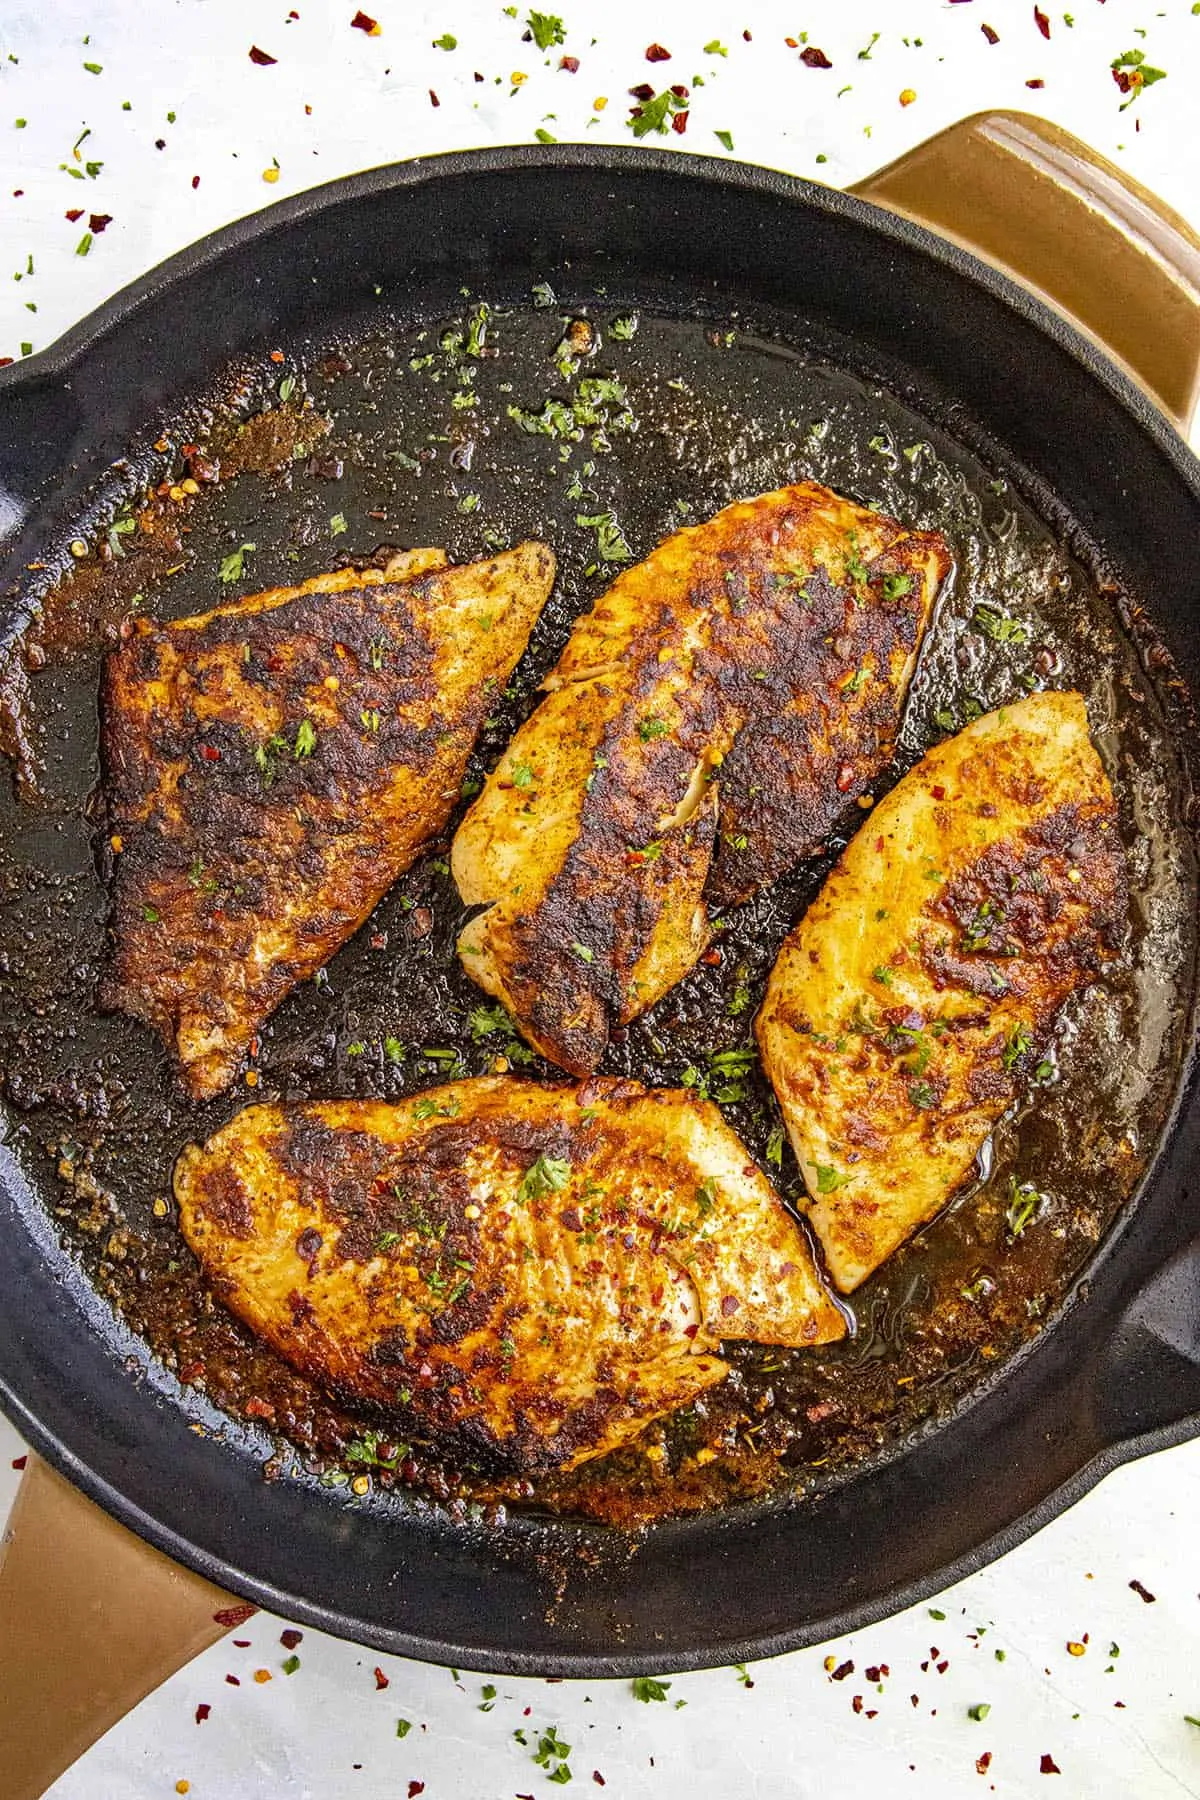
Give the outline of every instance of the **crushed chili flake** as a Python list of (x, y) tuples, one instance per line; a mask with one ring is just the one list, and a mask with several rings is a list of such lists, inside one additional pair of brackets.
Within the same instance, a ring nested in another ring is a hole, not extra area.
[(258, 66), (274, 66), (278, 60), (254, 44), (250, 49), (248, 54), (251, 61)]
[(77, 222), (83, 215), (83, 208), (73, 208), (67, 210), (65, 214), (66, 219), (73, 223)]
[(1025, 84), (1027, 88), (1038, 90), (1045, 88), (1045, 81), (1041, 78), (1032, 78), (1027, 80)]
[(855, 1694), (852, 1699), (852, 1709), (855, 1714), (861, 1714), (864, 1706), (864, 1697), (860, 1694)]
[(642, 103), (648, 102), (654, 98), (654, 89), (649, 83), (643, 83), (630, 88), (628, 92), (631, 97)]
[(985, 1775), (990, 1767), (992, 1759), (992, 1753), (986, 1750), (976, 1761), (976, 1769), (978, 1774)]
[(381, 28), (377, 21), (359, 9), (351, 20), (351, 28), (360, 30), (368, 35), (375, 36), (380, 35)]
[(1128, 1584), (1131, 1589), (1138, 1594), (1143, 1601), (1148, 1604), (1155, 1602), (1156, 1596), (1147, 1590), (1143, 1584), (1137, 1579), (1133, 1579)]
[(198, 174), (191, 177), (191, 185), (194, 191), (199, 188), (201, 178)]
[(823, 50), (815, 46), (807, 46), (800, 54), (800, 61), (807, 67), (817, 69), (829, 69), (834, 66)]
[(999, 34), (995, 31), (993, 27), (985, 23), (981, 25), (981, 30), (990, 45), (996, 45), (999, 41)]
[(853, 1661), (848, 1659), (833, 1669), (830, 1674), (830, 1680), (839, 1681), (843, 1680), (854, 1671), (855, 1666)]
[(565, 55), (561, 57), (558, 67), (561, 70), (572, 73), (577, 73), (580, 66), (579, 58), (572, 55)]
[(1050, 21), (1046, 13), (1035, 5), (1033, 9), (1033, 16), (1038, 29), (1044, 38), (1049, 40), (1051, 35)]
[(89, 218), (89, 230), (94, 234), (102, 233), (112, 221), (112, 215), (92, 213)]
[(440, 108), (440, 100), (437, 94), (433, 89), (429, 89), (428, 91), (431, 104), (434, 108)]
[(195, 1722), (198, 1725), (204, 1722), (210, 1717), (211, 1711), (211, 1705), (208, 1703), (199, 1703), (195, 1710)]
[(645, 52), (646, 60), (652, 63), (658, 63), (671, 59), (671, 53), (663, 45), (656, 43), (651, 43)]
[(230, 1607), (216, 1611), (212, 1616), (214, 1622), (228, 1629), (233, 1629), (247, 1622), (259, 1609), (251, 1603), (241, 1603)]
[(684, 110), (675, 114), (672, 119), (672, 130), (678, 134), (682, 134), (686, 131), (689, 115), (688, 111)]
[(596, 1785), (605, 1786), (606, 1784), (605, 1779), (597, 1769), (592, 1772), (593, 1781)]
[(252, 1640), (236, 1640), (232, 1640), (234, 1647), (244, 1648), (251, 1647)]
[(1040, 1766), (1040, 1772), (1044, 1775), (1057, 1774), (1061, 1774), (1061, 1771), (1051, 1755), (1048, 1752), (1041, 1755)]
[(14, 1471), (21, 1471), (25, 1469), (28, 1461), (28, 1454), (23, 1454), (11, 1460), (11, 1466)]
[(377, 1666), (373, 1670), (374, 1675), (376, 1690), (381, 1691), (389, 1687), (390, 1683), (390, 1678)]
[(240, 1686), (240, 1679), (232, 1674), (227, 1674), (225, 1680), (228, 1685)]
[(409, 1800), (413, 1800), (425, 1790), (425, 1782), (417, 1780), (410, 1780), (408, 1784), (408, 1794)]

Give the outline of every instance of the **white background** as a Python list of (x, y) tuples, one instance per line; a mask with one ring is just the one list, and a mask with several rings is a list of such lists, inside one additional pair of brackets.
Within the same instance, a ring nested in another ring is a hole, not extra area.
[[(1073, 0), (1074, 27), (1050, 4), (1047, 42), (1025, 0), (810, 0), (794, 7), (722, 0), (558, 0), (569, 35), (548, 60), (520, 40), (524, 22), (476, 0), (429, 5), (373, 0), (378, 37), (350, 28), (356, 0), (298, 0), (296, 20), (282, 0), (5, 1), (0, 11), (0, 356), (40, 347), (127, 281), (209, 230), (312, 183), (423, 151), (530, 140), (539, 127), (557, 137), (628, 141), (626, 89), (702, 76), (685, 139), (655, 140), (665, 149), (723, 152), (714, 132), (731, 131), (737, 155), (842, 185), (968, 112), (998, 105), (1040, 111), (1087, 139), (1200, 224), (1200, 15), (1187, 0), (1147, 8), (1122, 0)], [(372, 1655), (306, 1631), (294, 1675), (282, 1674), (281, 1621), (260, 1614), (249, 1625), (168, 1682), (53, 1788), (54, 1800), (150, 1800), (187, 1781), (195, 1800), (391, 1800), (422, 1780), (428, 1800), (500, 1800), (586, 1790), (617, 1799), (757, 1800), (986, 1794), (1157, 1800), (1200, 1792), (1200, 1680), (1200, 1443), (1122, 1470), (1035, 1540), (931, 1604), (848, 1639), (753, 1668), (751, 1689), (731, 1670), (674, 1678), (665, 1703), (639, 1703), (627, 1684), (498, 1681), (494, 1708), (480, 1712), (482, 1678)], [(571, 1786), (550, 1786), (511, 1733), (553, 1726), (570, 1745)], [(1167, 74), (1123, 114), (1109, 64), (1132, 47)], [(15, 1486), (20, 1443), (0, 1421), (0, 1517)], [(803, 33), (833, 61), (832, 71), (805, 69), (783, 38)], [(91, 213), (112, 215), (86, 255), (76, 253)], [(836, 1683), (823, 1666), (828, 1653), (856, 1670)], [(656, 70), (644, 58), (652, 40), (673, 52)], [(891, 1670), (878, 1693), (862, 1672), (881, 1662)], [(279, 59), (266, 69), (248, 60), (251, 43)], [(577, 75), (556, 68), (563, 50), (581, 59)], [(103, 165), (78, 181), (59, 166)], [(1157, 1598), (1148, 1605), (1127, 1584), (1136, 1578)], [(1045, 1787), (1044, 1752), (1062, 1769)], [(715, 37), (729, 55), (702, 54)], [(457, 49), (433, 47), (449, 31)]]

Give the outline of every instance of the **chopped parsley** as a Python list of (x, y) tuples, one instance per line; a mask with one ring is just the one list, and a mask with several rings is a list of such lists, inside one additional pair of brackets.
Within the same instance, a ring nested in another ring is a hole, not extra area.
[(981, 603), (976, 606), (971, 619), (972, 625), (997, 643), (1022, 645), (1029, 641), (1029, 631), (1025, 625), (993, 606)]
[(732, 153), (734, 149), (733, 137), (731, 132), (727, 130), (718, 129), (714, 131), (714, 135), (717, 139), (728, 152)]
[(651, 741), (667, 734), (669, 730), (668, 724), (659, 717), (651, 715), (639, 720), (637, 726), (638, 737), (644, 742)]
[(523, 790), (529, 788), (535, 776), (532, 767), (528, 762), (523, 761), (512, 765), (510, 770), (513, 786)]
[(782, 1125), (777, 1125), (772, 1128), (767, 1141), (765, 1152), (765, 1160), (772, 1166), (777, 1168), (781, 1166), (784, 1140), (784, 1133)]
[(648, 1676), (633, 1677), (632, 1690), (634, 1698), (645, 1703), (666, 1701), (671, 1682)]
[(404, 1718), (397, 1719), (396, 1732), (396, 1736), (401, 1739), (405, 1738), (412, 1729), (412, 1722)]
[(595, 958), (593, 950), (588, 946), (578, 941), (573, 941), (571, 948), (580, 961), (586, 964), (592, 964)]
[(851, 1178), (849, 1174), (838, 1170), (831, 1165), (813, 1165), (815, 1171), (817, 1192), (822, 1195), (831, 1193), (849, 1182)]
[(542, 51), (565, 42), (565, 31), (563, 20), (558, 16), (531, 11), (526, 22), (528, 28), (538, 49)]
[(1018, 1023), (1008, 1037), (1002, 1058), (1004, 1068), (1011, 1073), (1020, 1058), (1024, 1056), (1032, 1047), (1032, 1036), (1027, 1026), (1023, 1023)]
[(713, 39), (703, 47), (704, 53), (708, 55), (719, 55), (724, 58), (728, 58), (728, 49), (717, 39)]
[(1043, 1196), (1032, 1183), (1019, 1183), (1014, 1173), (1010, 1176), (1009, 1191), (1009, 1203), (1006, 1210), (1006, 1222), (1011, 1239), (1019, 1237), (1030, 1223), (1034, 1221), (1040, 1209)]
[(518, 1199), (528, 1201), (552, 1192), (562, 1192), (570, 1176), (571, 1166), (569, 1159), (550, 1156), (541, 1153), (526, 1171), (518, 1190)]
[(908, 573), (895, 573), (884, 576), (882, 584), (882, 590), (884, 598), (890, 601), (902, 598), (911, 592), (913, 585), (913, 576)]
[(594, 528), (597, 534), (597, 553), (603, 562), (624, 562), (632, 560), (632, 552), (618, 524), (614, 512), (610, 510), (594, 515), (576, 515), (576, 524), (583, 527)]
[(618, 316), (611, 323), (609, 327), (609, 336), (618, 341), (630, 341), (635, 336), (639, 324), (639, 320), (636, 314)]
[(224, 584), (232, 583), (241, 579), (244, 571), (244, 558), (257, 549), (255, 543), (244, 543), (222, 559), (219, 568), (219, 579)]
[(306, 718), (300, 722), (297, 729), (293, 756), (297, 760), (311, 756), (316, 747), (317, 735), (311, 720)]
[(909, 1099), (914, 1107), (920, 1111), (931, 1110), (936, 1104), (936, 1096), (933, 1089), (927, 1082), (918, 1081), (911, 1084), (908, 1090)]
[(290, 374), (283, 378), (278, 387), (278, 396), (281, 402), (287, 403), (295, 389), (296, 383), (295, 377)]
[(449, 52), (456, 49), (458, 40), (451, 32), (445, 32), (442, 36), (432, 41), (433, 47)]
[(675, 95), (669, 87), (634, 110), (635, 114), (628, 121), (634, 136), (639, 139), (653, 132), (664, 134), (668, 131), (668, 119), (675, 113), (687, 110), (687, 101)]
[(339, 512), (331, 517), (329, 524), (330, 533), (334, 536), (344, 534), (348, 528), (348, 523), (344, 514)]
[(976, 1703), (968, 1708), (968, 1717), (974, 1721), (981, 1722), (986, 1719), (991, 1709), (990, 1703)]

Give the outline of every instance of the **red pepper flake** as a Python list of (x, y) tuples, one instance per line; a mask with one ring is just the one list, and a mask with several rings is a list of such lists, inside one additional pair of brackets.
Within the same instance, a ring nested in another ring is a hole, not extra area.
[(864, 1706), (864, 1697), (860, 1694), (855, 1694), (852, 1699), (852, 1709), (855, 1714), (861, 1714)]
[(940, 785), (934, 785), (931, 789), (932, 797), (937, 801), (944, 801), (946, 796), (944, 787)]
[(93, 213), (89, 219), (89, 230), (94, 234), (100, 234), (105, 230), (108, 224), (112, 222), (112, 215), (97, 214)]
[(663, 62), (671, 59), (671, 53), (663, 45), (653, 42), (647, 49), (645, 53), (647, 61), (653, 63)]
[(235, 1686), (240, 1686), (240, 1679), (231, 1674), (227, 1674), (225, 1680), (227, 1684)]
[(251, 1397), (245, 1402), (244, 1411), (247, 1416), (268, 1420), (275, 1420), (275, 1409), (272, 1403), (256, 1395)]
[(206, 1721), (209, 1717), (211, 1713), (211, 1705), (207, 1703), (199, 1703), (195, 1710), (195, 1722), (198, 1725)]
[(876, 1684), (880, 1681), (883, 1670), (881, 1666), (876, 1665), (868, 1667), (864, 1671), (866, 1679), (871, 1683)]
[(702, 964), (706, 966), (716, 966), (720, 965), (723, 959), (721, 950), (718, 948), (713, 948), (704, 952), (700, 959)]
[(1133, 1579), (1128, 1584), (1131, 1589), (1138, 1594), (1143, 1601), (1148, 1604), (1156, 1602), (1156, 1596), (1146, 1589), (1146, 1588), (1138, 1579)]
[(629, 96), (642, 103), (646, 103), (654, 98), (654, 89), (650, 84), (644, 83), (628, 89)]
[(919, 1705), (919, 1695), (914, 1693), (910, 1695), (910, 1701), (913, 1708), (916, 1709)]
[(28, 1454), (23, 1454), (11, 1460), (11, 1466), (13, 1470), (19, 1472), (25, 1469), (28, 1461)]
[(672, 130), (676, 133), (681, 135), (686, 131), (689, 117), (689, 112), (685, 110), (674, 114), (672, 118)]
[(431, 105), (435, 108), (440, 108), (440, 100), (436, 92), (431, 87), (428, 92)]
[(830, 1674), (830, 1680), (835, 1681), (841, 1681), (854, 1672), (855, 1665), (853, 1661), (848, 1659), (835, 1668)]
[(66, 210), (65, 217), (69, 222), (76, 223), (83, 215), (83, 208), (74, 208)]
[(1025, 84), (1027, 88), (1038, 90), (1045, 88), (1045, 81), (1041, 78), (1034, 78), (1026, 80)]
[(949, 1665), (948, 1659), (937, 1662), (936, 1667), (937, 1671), (940, 1675), (945, 1673)]
[(976, 1761), (976, 1769), (978, 1774), (985, 1775), (990, 1767), (992, 1759), (992, 1753), (988, 1751), (981, 1754), (981, 1755)]
[(1061, 1774), (1061, 1771), (1051, 1755), (1045, 1752), (1041, 1757), (1040, 1764), (1040, 1772), (1044, 1775)]
[(381, 28), (376, 20), (359, 9), (351, 20), (351, 28), (358, 29), (371, 36), (378, 36), (381, 32)]
[(300, 1630), (293, 1628), (286, 1628), (280, 1635), (280, 1642), (282, 1646), (290, 1651), (295, 1649), (302, 1642), (303, 1634)]
[(785, 37), (785, 45), (790, 48), (795, 49), (799, 49), (799, 42), (796, 38), (788, 36), (790, 37)]
[(865, 1714), (865, 1717), (870, 1720), (878, 1716), (878, 1709), (868, 1709)]
[(259, 1609), (251, 1603), (241, 1603), (231, 1607), (219, 1610), (212, 1615), (214, 1622), (228, 1629), (235, 1628), (247, 1622)]
[(801, 52), (800, 59), (805, 66), (816, 69), (829, 69), (833, 67), (832, 63), (823, 50), (813, 46), (808, 46)]
[(381, 1691), (387, 1689), (390, 1684), (390, 1678), (377, 1666), (373, 1670), (374, 1675), (376, 1690)]
[(606, 1785), (605, 1779), (598, 1770), (594, 1770), (592, 1774), (593, 1782), (597, 1785), (602, 1786)]
[(687, 99), (689, 95), (689, 88), (684, 84), (673, 84), (670, 91), (674, 96), (680, 99)]
[(985, 23), (981, 25), (981, 30), (990, 45), (996, 45), (999, 41), (999, 34), (995, 31), (993, 27)]
[(413, 1800), (425, 1790), (425, 1782), (417, 1780), (410, 1780), (408, 1784), (408, 1794), (409, 1800)]
[(252, 1640), (232, 1640), (234, 1647), (244, 1648), (251, 1647)]
[(197, 190), (200, 184), (201, 177), (197, 174), (191, 178), (191, 185), (193, 190)]
[(220, 749), (209, 745), (202, 745), (200, 748), (200, 753), (203, 759), (210, 762), (215, 762), (221, 760), (221, 753)]
[(1049, 41), (1051, 34), (1050, 22), (1047, 14), (1035, 5), (1033, 9), (1033, 14), (1036, 25), (1044, 38)]
[(839, 768), (836, 779), (836, 785), (839, 792), (844, 793), (848, 792), (855, 780), (855, 769), (853, 764), (845, 761)]
[(257, 46), (252, 46), (249, 51), (249, 59), (258, 66), (274, 66), (278, 60)]
[(565, 55), (560, 58), (559, 70), (574, 73), (578, 72), (580, 65), (579, 58), (572, 55)]

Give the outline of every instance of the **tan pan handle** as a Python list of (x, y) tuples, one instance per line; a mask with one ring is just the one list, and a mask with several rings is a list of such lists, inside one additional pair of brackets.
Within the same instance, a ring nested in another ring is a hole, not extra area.
[(0, 1800), (37, 1800), (63, 1771), (147, 1693), (252, 1612), (206, 1580), (182, 1569), (111, 1518), (31, 1455), (0, 1549)]
[(1190, 426), (1200, 389), (1200, 239), (1180, 216), (1107, 160), (1050, 122), (1018, 112), (980, 113), (944, 131), (854, 187), (855, 194), (923, 223), (1005, 270), (1067, 314), (1150, 393), (1185, 434)]

